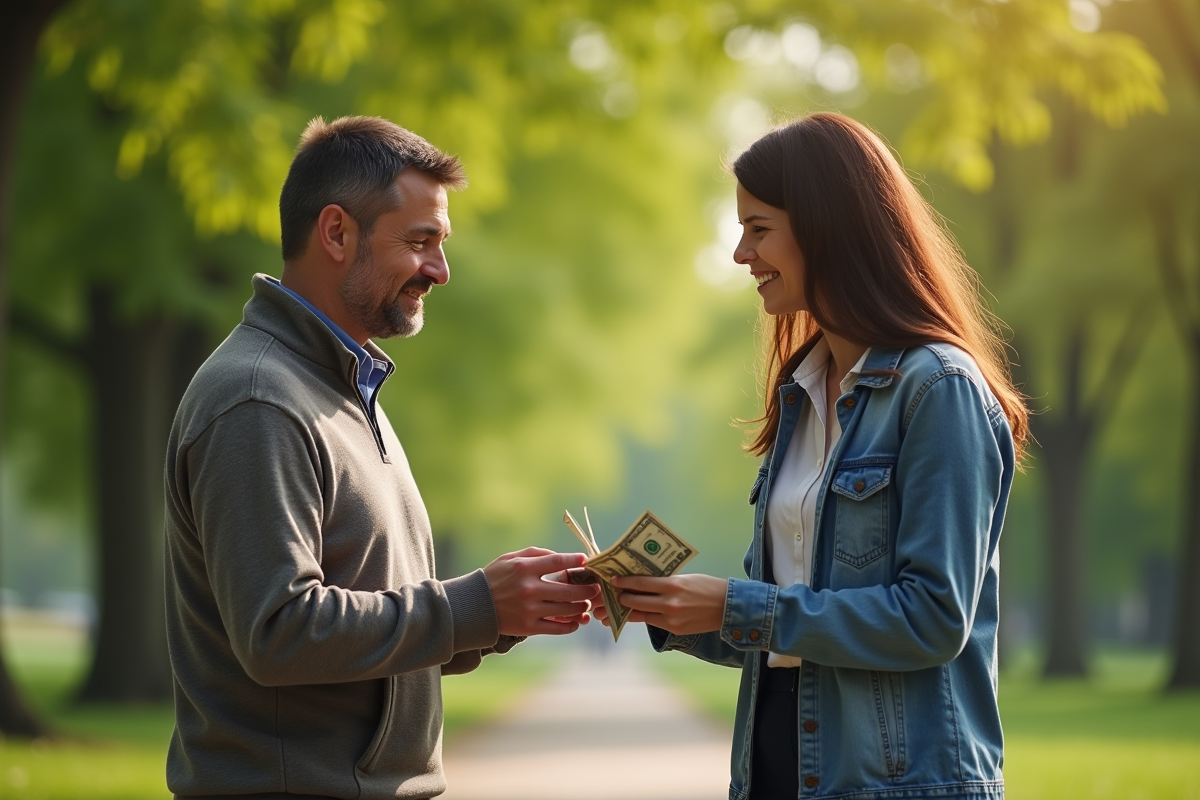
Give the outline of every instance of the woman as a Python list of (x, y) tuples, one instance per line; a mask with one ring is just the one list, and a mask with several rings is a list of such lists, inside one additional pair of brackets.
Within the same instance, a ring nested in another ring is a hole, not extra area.
[(734, 257), (754, 275), (770, 323), (766, 408), (750, 450), (764, 458), (749, 499), (756, 506), (754, 538), (744, 561), (748, 581), (697, 575), (614, 580), (635, 621), (649, 622), (652, 645), (742, 669), (732, 761), (731, 800), (840, 796), (867, 798), (1002, 798), (1003, 741), (997, 703), (998, 542), (1015, 465), (1028, 435), (1027, 410), (1011, 382), (1002, 341), (976, 295), (976, 277), (884, 144), (863, 125), (836, 114), (816, 114), (770, 132), (733, 162), (742, 235)]

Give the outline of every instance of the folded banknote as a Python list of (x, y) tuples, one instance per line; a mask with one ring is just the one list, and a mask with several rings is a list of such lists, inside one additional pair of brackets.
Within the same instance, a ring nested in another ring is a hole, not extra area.
[(617, 542), (601, 552), (593, 535), (585, 507), (586, 532), (575, 520), (568, 511), (564, 512), (564, 521), (581, 542), (589, 556), (583, 570), (571, 570), (567, 578), (576, 583), (589, 583), (599, 580), (603, 599), (608, 613), (614, 641), (618, 639), (631, 610), (618, 602), (619, 591), (611, 586), (610, 580), (617, 576), (640, 576), (663, 577), (674, 574), (696, 555), (697, 550), (669, 528), (650, 511), (644, 512)]

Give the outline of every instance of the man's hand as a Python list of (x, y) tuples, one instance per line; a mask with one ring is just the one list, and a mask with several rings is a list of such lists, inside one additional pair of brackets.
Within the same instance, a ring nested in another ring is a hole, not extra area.
[[(592, 617), (601, 623), (606, 627), (611, 627), (609, 614), (605, 603), (602, 601), (594, 604), (592, 611)], [(644, 622), (644, 612), (632, 611), (627, 619), (627, 623), (632, 622)]]
[(491, 589), (496, 607), (500, 634), (526, 636), (537, 634), (569, 634), (587, 621), (591, 601), (599, 592), (597, 585), (573, 585), (557, 580), (565, 570), (582, 566), (587, 557), (582, 554), (562, 554), (536, 547), (529, 547), (518, 552), (502, 555), (483, 569)]
[[(621, 591), (618, 601), (632, 610), (628, 622), (644, 622), (679, 635), (696, 634), (719, 630), (723, 619), (728, 581), (708, 575), (684, 574), (665, 577), (617, 577), (612, 579), (611, 585)], [(594, 615), (608, 626), (607, 611), (598, 606)]]

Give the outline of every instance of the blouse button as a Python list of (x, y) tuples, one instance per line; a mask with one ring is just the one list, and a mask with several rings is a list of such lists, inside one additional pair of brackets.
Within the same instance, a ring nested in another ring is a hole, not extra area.
[(752, 630), (749, 634), (749, 639), (753, 642), (757, 642), (760, 638), (760, 633), (756, 630)]
[(805, 785), (809, 788), (815, 788), (818, 784), (819, 781), (816, 775), (809, 774), (805, 779)]
[(860, 479), (855, 482), (854, 486), (855, 492), (862, 492), (865, 488), (865, 482)]
[(815, 720), (810, 720), (804, 721), (804, 730), (808, 733), (813, 733), (817, 730), (818, 724)]
[(856, 400), (852, 397), (848, 397), (844, 402), (844, 406), (849, 409), (853, 409), (856, 404)]
[(788, 394), (785, 398), (785, 403), (792, 406), (795, 402), (795, 394)]
[(733, 630), (731, 633), (731, 637), (736, 641), (741, 641), (743, 637), (742, 631), (738, 630)]

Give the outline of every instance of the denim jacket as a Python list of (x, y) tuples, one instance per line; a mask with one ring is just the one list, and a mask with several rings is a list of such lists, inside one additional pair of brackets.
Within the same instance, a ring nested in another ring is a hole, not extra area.
[(753, 541), (744, 560), (748, 580), (729, 579), (722, 629), (708, 634), (679, 636), (651, 627), (650, 635), (656, 650), (676, 650), (742, 670), (733, 744), (730, 800), (745, 800), (750, 790), (754, 717), (762, 650), (803, 658), (798, 694), (800, 797), (869, 800), (888, 798), (1003, 798), (1003, 739), (997, 704), (998, 543), (1014, 470), (1014, 447), (1007, 419), (972, 358), (952, 345), (932, 344), (901, 350), (872, 349), (854, 388), (835, 402), (843, 434), (832, 451), (816, 507), (816, 537), (810, 584), (781, 588), (763, 580), (766, 502), (807, 394), (794, 383), (780, 388), (781, 422), (774, 447), (761, 466), (749, 498), (756, 507)]

